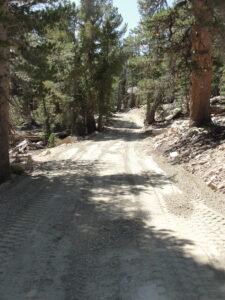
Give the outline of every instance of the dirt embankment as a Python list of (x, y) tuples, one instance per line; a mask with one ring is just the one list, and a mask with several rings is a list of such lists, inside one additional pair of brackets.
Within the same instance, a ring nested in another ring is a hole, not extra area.
[[(215, 115), (213, 119), (215, 126), (203, 128), (190, 128), (188, 119), (182, 118), (169, 123), (167, 125), (162, 123), (158, 125), (143, 128), (143, 132), (154, 138), (151, 141), (151, 146), (152, 150), (165, 156), (171, 164), (181, 165), (184, 169), (202, 179), (212, 190), (220, 195), (225, 195), (225, 114)], [(129, 114), (141, 125), (144, 119), (144, 112), (145, 108), (131, 110)]]

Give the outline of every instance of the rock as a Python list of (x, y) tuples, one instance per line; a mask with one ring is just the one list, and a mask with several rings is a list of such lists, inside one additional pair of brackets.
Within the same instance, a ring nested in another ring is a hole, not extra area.
[(58, 147), (58, 145), (67, 144), (74, 143), (80, 140), (76, 137), (69, 136), (65, 138), (64, 139), (59, 141), (57, 144)]
[(211, 105), (219, 103), (220, 104), (225, 104), (225, 96), (216, 96), (210, 99), (210, 103)]
[(217, 188), (219, 190), (225, 189), (225, 183), (222, 183), (218, 185)]
[(206, 183), (208, 187), (209, 187), (213, 190), (216, 191), (217, 189), (216, 183), (215, 182), (217, 178), (217, 177), (214, 172), (214, 175), (211, 177), (210, 178)]
[(175, 108), (174, 110), (169, 113), (171, 114), (164, 119), (167, 121), (168, 121), (181, 117), (182, 113), (182, 109), (180, 108)]
[(166, 133), (168, 129), (166, 128), (152, 128), (152, 132), (151, 132), (153, 136), (162, 135), (160, 134)]
[(9, 154), (12, 155), (18, 154), (21, 153), (23, 154), (30, 150), (44, 149), (43, 148), (43, 142), (41, 141), (36, 142), (32, 142), (28, 139), (26, 138), (9, 151)]
[(212, 189), (214, 191), (218, 190), (217, 189), (217, 186), (211, 182), (210, 182), (206, 184), (208, 185), (208, 187)]
[(141, 131), (142, 133), (147, 134), (152, 134), (152, 127), (150, 126), (146, 126), (148, 127), (144, 127)]
[(40, 141), (34, 144), (33, 145), (40, 149), (43, 149), (44, 147), (44, 142), (42, 141)]
[(188, 157), (190, 154), (190, 150), (188, 149), (186, 150), (182, 153), (183, 158), (184, 157)]
[[(214, 175), (210, 178), (210, 182), (212, 182), (215, 181), (217, 178), (216, 174), (214, 173)], [(215, 172), (215, 171), (214, 171)]]
[(25, 172), (26, 171), (32, 171), (33, 169), (33, 160), (31, 154), (27, 153), (29, 154), (18, 154), (15, 156), (10, 158), (11, 166), (12, 173), (19, 175)]
[(175, 158), (179, 156), (179, 153), (177, 152), (172, 152), (169, 154), (170, 158)]
[(186, 137), (193, 137), (198, 135), (199, 133), (199, 129), (197, 128), (190, 128), (186, 134)]
[(29, 146), (32, 144), (29, 140), (25, 139), (17, 145), (16, 146), (13, 150), (14, 151), (25, 152), (23, 151), (28, 150)]
[(161, 142), (156, 142), (154, 145), (154, 149), (158, 149), (162, 144)]
[(216, 105), (217, 106), (211, 106), (211, 113), (217, 115), (217, 114), (221, 114), (225, 112), (225, 107), (224, 106), (220, 106)]
[(178, 120), (174, 122), (173, 123), (170, 128), (171, 128), (171, 131), (177, 133), (186, 129), (188, 130), (189, 126), (189, 121), (187, 120)]
[(50, 150), (46, 150), (44, 151), (39, 155), (42, 156), (46, 156), (51, 154), (51, 151)]
[(222, 145), (217, 148), (222, 151), (225, 150), (225, 145)]
[(23, 175), (21, 174), (25, 173), (26, 169), (26, 162), (21, 162), (17, 163), (12, 163), (11, 166), (11, 172), (18, 175)]
[(60, 139), (64, 139), (70, 135), (70, 132), (68, 131), (64, 131), (62, 132), (58, 132), (54, 133), (56, 137)]

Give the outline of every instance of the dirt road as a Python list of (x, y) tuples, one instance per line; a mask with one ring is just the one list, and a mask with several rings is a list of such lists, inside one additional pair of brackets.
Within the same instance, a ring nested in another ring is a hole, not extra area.
[(47, 157), (39, 159), (40, 169), (35, 171), (33, 175), (21, 178), (19, 182), (2, 186), (0, 190), (0, 300), (164, 300), (207, 300), (225, 299), (225, 219), (222, 211), (214, 209), (206, 199), (211, 197), (207, 189), (174, 166), (172, 172), (163, 163), (159, 164), (147, 153), (151, 140), (140, 133), (137, 124), (133, 122), (130, 114), (117, 114), (113, 127), (103, 134), (99, 134), (79, 143), (58, 148)]

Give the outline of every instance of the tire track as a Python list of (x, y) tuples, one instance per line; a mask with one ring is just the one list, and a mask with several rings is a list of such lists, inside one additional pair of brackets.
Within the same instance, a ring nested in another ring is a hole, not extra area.
[[(224, 293), (219, 291), (216, 284), (212, 279), (210, 268), (204, 267), (201, 269), (196, 263), (190, 263), (190, 260), (183, 254), (188, 251), (183, 252), (179, 251), (168, 253), (167, 257), (163, 255), (161, 261), (158, 265), (164, 286), (168, 294), (171, 295), (172, 299), (224, 299)], [(203, 209), (202, 204), (195, 208), (197, 213), (194, 222), (191, 215), (192, 226), (188, 226), (187, 221), (180, 218), (178, 219), (168, 211), (165, 201), (162, 196), (162, 191), (157, 186), (153, 189), (156, 193), (159, 204), (161, 208), (161, 213), (164, 217), (164, 224), (165, 228), (171, 228), (176, 235), (176, 230), (180, 227), (185, 229), (182, 234), (187, 237), (191, 241), (193, 238), (193, 233), (200, 228), (198, 236), (205, 237), (211, 236), (211, 241), (215, 246), (215, 243), (224, 255), (224, 242), (224, 219), (205, 208)], [(133, 161), (135, 154), (137, 160), (142, 168), (143, 172), (149, 170), (147, 166), (143, 164), (143, 159), (136, 153), (134, 145), (133, 154)], [(206, 248), (202, 246), (204, 253), (210, 244), (208, 239), (205, 244)], [(171, 191), (176, 195), (173, 190), (172, 183), (164, 183), (171, 185)], [(213, 231), (209, 229), (209, 225), (211, 228), (216, 227)], [(193, 227), (193, 223), (196, 230), (192, 231)], [(196, 235), (194, 239), (199, 242)], [(181, 222), (185, 223), (181, 227)], [(165, 266), (164, 270), (161, 266)], [(208, 220), (208, 225), (205, 221)], [(177, 247), (174, 242), (174, 247)], [(179, 237), (179, 233), (176, 239)], [(189, 255), (193, 255), (190, 252)]]
[[(187, 218), (180, 218), (169, 212), (164, 197), (164, 186), (169, 186), (168, 191), (177, 192), (174, 184), (152, 164), (152, 170), (138, 151), (139, 144), (135, 141), (139, 134), (134, 130), (125, 130), (122, 121), (118, 121), (123, 130), (111, 132), (112, 140), (89, 141), (79, 145), (79, 149), (73, 152), (73, 146), (60, 156), (52, 156), (56, 161), (45, 162), (43, 170), (38, 179), (26, 179), (6, 193), (0, 204), (0, 242), (0, 294), (3, 300), (47, 299), (52, 300), (91, 300), (110, 299), (137, 300), (141, 299), (168, 300), (223, 300), (225, 295), (223, 288), (223, 271), (213, 269), (213, 263), (205, 253), (209, 245), (209, 255), (215, 245), (222, 252), (224, 239), (224, 220), (200, 204), (195, 203), (196, 212)], [(205, 261), (197, 261), (200, 255)], [(14, 200), (8, 201), (14, 194)], [(214, 256), (218, 258), (218, 252)]]

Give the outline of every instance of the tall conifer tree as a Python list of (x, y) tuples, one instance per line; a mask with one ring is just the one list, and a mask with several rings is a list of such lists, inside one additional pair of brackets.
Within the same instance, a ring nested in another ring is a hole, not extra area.
[[(212, 50), (214, 41), (213, 37), (221, 31), (222, 33), (220, 25), (224, 25), (223, 18), (225, 5), (224, 1), (220, 0), (211, 1), (205, 0), (182, 0), (180, 1), (176, 1), (169, 17), (167, 25), (168, 33), (173, 35), (176, 28), (173, 28), (174, 21), (173, 18), (179, 18), (179, 9), (185, 9), (186, 13), (186, 17), (189, 22), (190, 27), (183, 28), (183, 40), (187, 38), (190, 40), (191, 48), (190, 54), (191, 70), (190, 104), (190, 117), (191, 125), (201, 126), (211, 122), (210, 109), (211, 83), (212, 81)], [(140, 0), (139, 3), (141, 12), (144, 18), (150, 18), (159, 12), (167, 8), (167, 0)]]
[[(17, 1), (19, 2), (8, 0), (0, 0), (0, 183), (6, 180), (10, 177), (9, 152), (9, 109), (10, 87), (10, 47), (15, 45), (15, 38), (17, 34), (23, 30), (25, 25), (32, 26), (33, 17), (29, 17), (34, 14), (32, 10), (32, 7), (39, 4), (50, 4), (55, 1), (39, 0), (41, 1), (35, 0)], [(38, 9), (42, 9), (36, 6), (36, 13), (38, 13)]]

